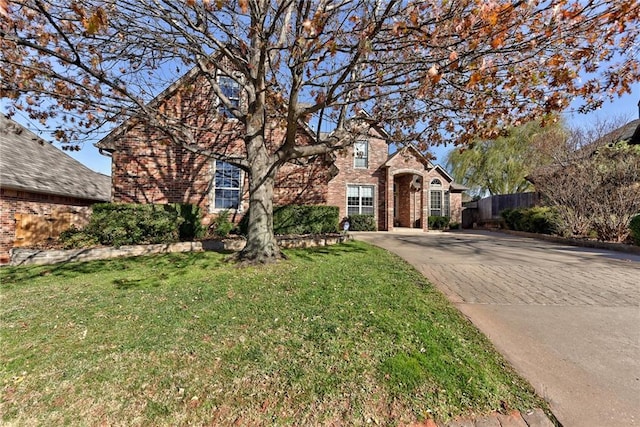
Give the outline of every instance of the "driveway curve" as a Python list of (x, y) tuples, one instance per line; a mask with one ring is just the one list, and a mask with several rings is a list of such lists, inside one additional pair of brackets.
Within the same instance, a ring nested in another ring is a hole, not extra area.
[(403, 232), (352, 233), (355, 238), (385, 248), (407, 260), (441, 290), (494, 344), (497, 348), (549, 403), (558, 420), (566, 427), (599, 426), (640, 426), (640, 256), (596, 249), (576, 247), (498, 233), (477, 231), (448, 233), (401, 231)]

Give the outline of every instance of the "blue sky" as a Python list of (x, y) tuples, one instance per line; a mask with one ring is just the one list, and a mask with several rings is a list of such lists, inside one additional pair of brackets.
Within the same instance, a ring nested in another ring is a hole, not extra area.
[[(639, 117), (638, 102), (640, 99), (640, 82), (632, 86), (632, 93), (617, 99), (613, 102), (605, 103), (601, 109), (588, 114), (581, 114), (568, 110), (563, 114), (568, 124), (574, 126), (585, 126), (599, 118), (603, 119), (608, 118), (616, 118), (623, 117), (629, 121)], [(109, 175), (111, 174), (111, 159), (98, 153), (98, 149), (89, 143), (85, 143), (81, 150), (67, 153), (74, 158), (95, 171)], [(440, 163), (444, 166), (446, 154), (453, 146), (438, 146), (431, 149), (432, 153), (436, 156), (436, 163)], [(37, 133), (41, 133), (23, 116), (17, 114), (14, 119)], [(45, 139), (52, 140), (46, 135), (42, 135)], [(53, 143), (58, 147), (60, 147), (60, 143)]]

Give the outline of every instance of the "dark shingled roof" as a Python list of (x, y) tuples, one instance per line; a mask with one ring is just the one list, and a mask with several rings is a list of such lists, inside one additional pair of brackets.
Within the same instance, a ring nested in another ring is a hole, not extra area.
[(111, 177), (93, 171), (16, 122), (0, 114), (0, 187), (17, 190), (64, 196), (99, 201), (109, 201), (111, 190)]

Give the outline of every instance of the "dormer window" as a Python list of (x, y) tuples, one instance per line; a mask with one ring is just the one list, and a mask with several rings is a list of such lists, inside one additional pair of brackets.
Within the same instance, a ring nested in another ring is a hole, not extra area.
[(354, 168), (368, 168), (368, 141), (357, 141), (354, 145)]
[[(230, 77), (221, 74), (218, 78), (218, 84), (220, 87), (222, 93), (228, 98), (231, 103), (232, 107), (238, 108), (240, 100), (240, 86), (235, 80)], [(218, 113), (226, 117), (234, 117), (229, 107), (228, 108), (220, 102), (218, 109)]]

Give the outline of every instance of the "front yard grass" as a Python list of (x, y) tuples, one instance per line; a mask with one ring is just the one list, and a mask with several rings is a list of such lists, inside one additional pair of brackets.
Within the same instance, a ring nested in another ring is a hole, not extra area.
[(517, 376), (486, 340), (421, 275), (396, 256), (358, 241), (333, 247), (286, 251), (290, 259), (274, 265), (241, 269), (224, 262), (224, 255), (213, 253), (177, 254), (39, 267), (1, 268), (1, 294), (0, 411), (4, 425), (362, 425), (366, 424), (399, 425), (429, 418), (444, 421), (461, 414), (481, 414), (499, 410), (545, 407), (526, 382)]

